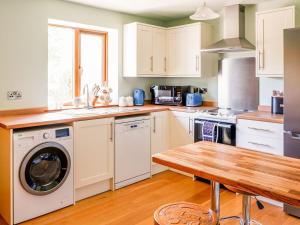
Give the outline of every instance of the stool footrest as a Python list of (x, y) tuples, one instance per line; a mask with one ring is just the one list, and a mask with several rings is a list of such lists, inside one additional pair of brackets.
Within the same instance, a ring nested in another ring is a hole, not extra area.
[(178, 203), (173, 203), (161, 206), (155, 211), (154, 216), (154, 225), (167, 225), (172, 224), (181, 225), (187, 224), (210, 225), (217, 225), (216, 215), (211, 209), (205, 208), (200, 205), (192, 203), (186, 202), (176, 202)]

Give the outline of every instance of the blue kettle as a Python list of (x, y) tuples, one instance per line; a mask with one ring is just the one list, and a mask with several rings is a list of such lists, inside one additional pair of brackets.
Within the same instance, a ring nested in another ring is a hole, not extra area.
[(145, 95), (145, 91), (141, 89), (134, 89), (133, 93), (134, 105), (139, 106), (143, 106), (144, 104)]

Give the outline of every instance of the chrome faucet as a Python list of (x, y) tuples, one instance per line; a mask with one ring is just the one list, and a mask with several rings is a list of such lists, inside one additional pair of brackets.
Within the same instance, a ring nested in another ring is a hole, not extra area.
[(90, 104), (89, 88), (88, 84), (85, 84), (83, 90), (83, 94), (86, 94), (86, 105), (85, 105), (87, 109), (89, 109), (93, 108)]

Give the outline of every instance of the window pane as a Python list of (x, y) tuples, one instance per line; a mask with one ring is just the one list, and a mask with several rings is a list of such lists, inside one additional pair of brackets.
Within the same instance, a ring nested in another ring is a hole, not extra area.
[(81, 33), (80, 40), (80, 58), (80, 64), (82, 72), (81, 81), (81, 87), (83, 88), (85, 84), (87, 84), (91, 87), (95, 84), (100, 84), (102, 83), (103, 73), (103, 67), (105, 40), (103, 35), (90, 34), (86, 33)]
[(55, 108), (65, 102), (72, 101), (74, 94), (74, 35), (75, 33), (73, 29), (70, 28), (66, 28), (50, 26), (48, 28), (48, 107)]

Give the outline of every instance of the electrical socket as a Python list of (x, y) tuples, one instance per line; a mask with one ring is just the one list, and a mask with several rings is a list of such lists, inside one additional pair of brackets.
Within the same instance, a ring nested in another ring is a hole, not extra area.
[(7, 94), (7, 99), (10, 100), (18, 100), (22, 99), (22, 92), (20, 91), (8, 91)]

